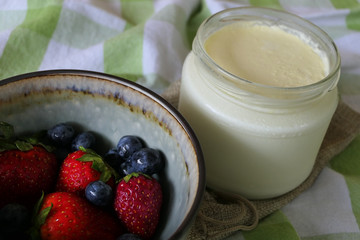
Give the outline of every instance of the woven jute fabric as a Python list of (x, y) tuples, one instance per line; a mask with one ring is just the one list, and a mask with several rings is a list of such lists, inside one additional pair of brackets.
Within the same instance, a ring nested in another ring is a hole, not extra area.
[[(241, 196), (233, 195), (224, 196), (207, 189), (205, 194), (197, 216), (188, 237), (189, 240), (202, 239), (222, 239), (229, 236), (235, 232), (241, 230), (246, 231), (254, 229), (257, 225), (259, 220), (278, 210), (290, 202), (305, 190), (312, 186), (319, 174), (332, 158), (346, 148), (355, 137), (360, 134), (360, 114), (353, 110), (344, 103), (341, 100), (333, 117), (321, 147), (311, 174), (302, 184), (295, 189), (279, 197), (271, 199), (251, 201)], [(168, 101), (177, 108), (180, 88), (180, 80), (170, 86), (162, 95)]]

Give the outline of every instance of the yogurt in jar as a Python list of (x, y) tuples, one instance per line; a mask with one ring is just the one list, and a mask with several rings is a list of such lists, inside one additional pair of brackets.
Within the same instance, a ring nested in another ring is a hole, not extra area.
[[(292, 190), (302, 183), (310, 174), (323, 139), (338, 103), (338, 95), (336, 86), (339, 76), (340, 59), (335, 46), (326, 34), (313, 25), (291, 14), (274, 10), (255, 8), (239, 8), (220, 12), (204, 22), (198, 32), (193, 44), (193, 50), (188, 56), (184, 64), (180, 94), (179, 109), (193, 128), (199, 139), (204, 155), (207, 172), (207, 185), (217, 191), (241, 195), (251, 199), (261, 199), (275, 197)], [(291, 20), (291, 24), (286, 23)]]
[(328, 72), (327, 56), (317, 49), (306, 43), (306, 35), (297, 36), (288, 32), (277, 25), (267, 25), (260, 22), (252, 21), (241, 21), (224, 27), (211, 35), (205, 42), (205, 51), (221, 68), (241, 78), (254, 82), (266, 85), (281, 87), (295, 87), (308, 85), (322, 80)]

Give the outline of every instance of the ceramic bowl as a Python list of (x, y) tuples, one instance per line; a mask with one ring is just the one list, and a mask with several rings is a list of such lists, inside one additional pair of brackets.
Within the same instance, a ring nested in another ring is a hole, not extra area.
[(188, 124), (176, 109), (155, 93), (131, 81), (95, 72), (72, 70), (53, 70), (26, 74), (13, 77), (0, 81), (0, 120), (14, 125), (17, 133), (31, 132), (48, 128), (60, 122), (70, 122), (93, 132), (101, 139), (99, 149), (104, 148), (114, 147), (121, 136), (126, 135), (136, 135), (142, 138), (149, 146), (160, 150), (164, 155), (166, 160), (165, 169), (160, 177), (164, 195), (164, 203), (158, 228), (155, 239), (178, 239), (185, 238), (199, 207), (205, 187), (205, 169), (201, 149), (196, 137)]

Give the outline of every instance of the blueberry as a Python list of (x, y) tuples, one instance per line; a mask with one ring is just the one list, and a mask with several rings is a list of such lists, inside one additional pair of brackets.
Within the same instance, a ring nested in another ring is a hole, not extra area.
[(138, 151), (132, 154), (132, 155), (126, 165), (123, 166), (124, 172), (126, 171), (127, 175), (133, 172), (140, 172), (149, 175), (155, 174), (160, 172), (164, 166), (164, 161), (159, 151), (152, 148), (143, 148)]
[(71, 150), (74, 151), (79, 150), (80, 145), (81, 146), (85, 148), (90, 148), (94, 146), (96, 138), (95, 137), (91, 132), (81, 132), (83, 133), (78, 134), (72, 142), (71, 146)]
[(28, 209), (24, 206), (20, 204), (13, 203), (3, 206), (0, 210), (0, 233), (1, 233), (6, 236), (7, 235), (20, 234), (25, 231), (28, 227), (30, 223), (30, 213)]
[(50, 128), (52, 129), (48, 129), (47, 134), (48, 138), (56, 144), (64, 146), (70, 144), (74, 136), (75, 132), (74, 128), (70, 125), (66, 123), (60, 123)]
[(123, 162), (120, 166), (119, 171), (118, 171), (121, 177), (125, 176), (132, 173), (133, 172), (137, 172), (133, 170), (131, 164), (131, 162)]
[(127, 159), (135, 152), (139, 150), (143, 147), (141, 140), (138, 137), (130, 135), (125, 135), (127, 136), (123, 136), (119, 141), (117, 145), (117, 148), (120, 156), (126, 159)]
[(100, 180), (89, 183), (85, 189), (85, 195), (88, 201), (92, 203), (97, 206), (103, 207), (107, 206), (112, 203), (113, 197), (113, 191), (111, 187), (107, 184)]
[(105, 153), (104, 157), (104, 161), (109, 164), (112, 168), (116, 170), (120, 169), (120, 165), (124, 162), (123, 158), (120, 156), (118, 151), (117, 148), (112, 148), (106, 153)]
[(135, 234), (131, 233), (126, 233), (124, 234), (123, 234), (116, 239), (117, 240), (141, 240), (143, 239), (139, 236)]

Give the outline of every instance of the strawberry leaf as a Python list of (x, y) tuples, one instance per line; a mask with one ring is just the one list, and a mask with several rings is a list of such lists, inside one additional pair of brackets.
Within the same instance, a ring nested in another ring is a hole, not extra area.
[(22, 140), (29, 143), (29, 144), (34, 145), (39, 145), (46, 149), (49, 152), (51, 152), (55, 150), (56, 148), (50, 145), (48, 145), (44, 143), (41, 141), (44, 137), (46, 134), (46, 130), (42, 130), (44, 131), (40, 131), (30, 136), (24, 136), (20, 138)]
[(87, 153), (81, 156), (81, 157), (77, 159), (78, 161), (87, 162), (93, 162), (93, 164), (92, 168), (100, 172), (101, 172), (101, 168), (97, 165), (95, 164), (94, 166), (94, 162), (101, 162), (103, 161), (101, 157), (100, 156)]
[(47, 145), (41, 142), (40, 140), (45, 136), (46, 132), (45, 130), (37, 133), (31, 136), (24, 136), (17, 139), (15, 135), (13, 126), (5, 122), (1, 121), (0, 122), (0, 152), (2, 152), (8, 150), (15, 150), (17, 149), (21, 151), (28, 151), (32, 149), (33, 149), (33, 145), (40, 145), (44, 148), (49, 152), (51, 152), (55, 149), (53, 146)]
[(44, 148), (49, 152), (53, 152), (56, 148), (56, 147), (49, 145), (44, 144), (40, 142), (38, 144)]
[(84, 162), (91, 161), (103, 161), (101, 156), (96, 153), (96, 152), (91, 149), (86, 149), (82, 146), (80, 146), (79, 149), (80, 150), (84, 152), (85, 154), (76, 160), (82, 161), (86, 161)]
[(43, 131), (35, 132), (37, 133), (30, 135), (32, 136), (26, 136), (22, 137), (22, 139), (34, 145), (39, 144), (43, 138), (46, 134), (46, 130), (41, 130)]
[(103, 182), (106, 182), (111, 178), (112, 174), (110, 170), (106, 165), (102, 158), (98, 155), (96, 154), (89, 153), (85, 154), (80, 158), (76, 160), (83, 161), (92, 161), (92, 165), (91, 168), (101, 173), (100, 178)]
[(16, 145), (13, 143), (7, 140), (0, 139), (0, 152), (2, 152), (8, 150), (12, 150), (17, 149)]
[(102, 173), (102, 172), (106, 170), (105, 168), (105, 164), (103, 163), (101, 159), (95, 159), (94, 157), (93, 162), (91, 168), (97, 171)]
[(33, 224), (31, 228), (28, 230), (28, 234), (30, 235), (31, 240), (41, 240), (40, 230), (41, 224), (42, 226), (45, 222), (47, 217), (51, 210), (53, 206), (52, 202), (51, 205), (51, 206), (45, 208), (38, 213), (35, 217), (32, 224)]
[(132, 173), (127, 175), (123, 178), (126, 183), (133, 177), (137, 177), (140, 175), (138, 173), (134, 172)]
[(33, 145), (32, 144), (25, 141), (20, 140), (16, 140), (18, 141), (15, 141), (15, 144), (17, 148), (21, 151), (28, 151), (32, 149), (33, 149)]
[(13, 137), (14, 137), (15, 133), (14, 135), (14, 127), (11, 125), (5, 122), (1, 121), (0, 122), (0, 136), (2, 135), (4, 139), (9, 139)]
[(112, 176), (111, 171), (107, 170), (103, 171), (102, 170), (100, 177), (99, 181), (100, 180), (106, 183), (111, 177)]
[(118, 176), (118, 175), (114, 169), (113, 169), (104, 162), (103, 158), (94, 151), (91, 149), (86, 149), (80, 145), (79, 149), (85, 153), (85, 154), (76, 160), (86, 162), (92, 162), (92, 164), (91, 168), (101, 173), (100, 177), (101, 178), (99, 179), (106, 183), (113, 175), (117, 180)]
[(135, 177), (135, 178), (140, 176), (141, 175), (142, 175), (149, 179), (151, 179), (153, 178), (148, 175), (143, 173), (138, 172), (134, 172), (132, 173), (127, 175), (123, 177), (123, 180), (127, 183), (131, 178)]
[(79, 150), (80, 150), (86, 153), (96, 156), (100, 157), (100, 155), (99, 155), (93, 150), (89, 148), (84, 148), (83, 146), (79, 146)]
[(43, 203), (44, 196), (44, 192), (42, 192), (42, 194), (40, 198), (34, 206), (32, 215), (31, 224), (32, 222), (30, 229), (29, 227), (28, 233), (30, 236), (31, 240), (39, 240), (41, 239), (40, 234), (40, 228), (45, 222), (47, 217), (51, 210), (53, 206), (53, 204), (50, 206), (40, 211), (42, 203)]
[(21, 137), (20, 139), (26, 142), (28, 142), (28, 143), (33, 145), (38, 144), (39, 140), (38, 142), (38, 139), (31, 136), (27, 136), (25, 137)]
[(40, 211), (40, 212), (37, 218), (36, 219), (36, 225), (40, 226), (44, 224), (48, 215), (50, 212), (53, 206), (53, 205), (51, 202), (51, 206), (47, 207)]
[(36, 203), (33, 208), (33, 221), (34, 219), (34, 218), (38, 213), (40, 209), (43, 202), (44, 197), (44, 193), (42, 190), (42, 194), (39, 199)]

